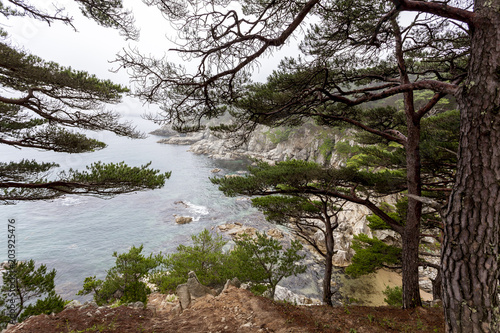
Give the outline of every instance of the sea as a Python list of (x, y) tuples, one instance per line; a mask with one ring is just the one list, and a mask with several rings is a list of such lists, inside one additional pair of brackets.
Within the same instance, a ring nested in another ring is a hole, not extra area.
[[(89, 298), (75, 295), (82, 288), (85, 277), (92, 276), (104, 278), (107, 270), (114, 265), (113, 252), (125, 253), (133, 246), (144, 246), (143, 254), (172, 253), (181, 244), (191, 245), (191, 235), (199, 233), (206, 228), (214, 231), (219, 224), (239, 222), (244, 224), (265, 226), (266, 222), (262, 214), (250, 205), (248, 198), (228, 198), (210, 182), (209, 177), (246, 171), (247, 161), (221, 161), (188, 152), (188, 146), (170, 145), (156, 143), (161, 138), (150, 134), (146, 139), (130, 139), (106, 132), (88, 134), (104, 142), (109, 146), (99, 151), (80, 154), (59, 153), (25, 148), (21, 149), (8, 146), (0, 146), (0, 161), (4, 162), (34, 159), (40, 162), (56, 162), (61, 166), (54, 171), (73, 169), (82, 170), (93, 162), (124, 162), (131, 166), (138, 166), (152, 161), (151, 167), (165, 172), (170, 170), (172, 174), (163, 188), (120, 195), (106, 199), (90, 196), (67, 195), (51, 201), (18, 202), (11, 205), (0, 205), (0, 261), (7, 261), (7, 240), (9, 220), (15, 220), (15, 255), (17, 260), (34, 259), (37, 264), (45, 264), (49, 270), (56, 269), (56, 290), (64, 299), (85, 301)], [(147, 133), (159, 127), (137, 115), (123, 119), (136, 125), (138, 129)], [(175, 216), (190, 216), (194, 220), (190, 223), (181, 225), (175, 224)], [(220, 173), (216, 174), (214, 169), (221, 169)]]

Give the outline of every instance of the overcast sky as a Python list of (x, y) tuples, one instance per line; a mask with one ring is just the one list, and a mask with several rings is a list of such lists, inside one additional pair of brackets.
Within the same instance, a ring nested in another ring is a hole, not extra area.
[[(95, 23), (81, 15), (77, 5), (70, 0), (56, 0), (58, 4), (66, 9), (70, 16), (74, 18), (74, 24), (78, 31), (76, 32), (70, 27), (57, 22), (49, 26), (43, 22), (30, 19), (26, 17), (2, 19), (5, 28), (10, 34), (13, 43), (47, 60), (54, 61), (65, 66), (70, 66), (76, 69), (83, 70), (128, 86), (128, 77), (125, 72), (114, 74), (108, 71), (114, 65), (109, 63), (121, 49), (130, 46), (137, 46), (143, 54), (153, 54), (161, 56), (172, 46), (164, 35), (175, 36), (175, 32), (156, 7), (149, 7), (137, 0), (124, 0), (124, 6), (132, 10), (141, 33), (139, 42), (131, 41), (126, 41), (113, 29), (100, 27)], [(272, 72), (272, 67), (267, 64), (278, 65), (280, 56), (278, 53), (273, 59), (263, 62), (264, 66), (255, 74), (257, 79), (263, 79)], [(55, 0), (37, 0), (32, 2), (38, 7), (50, 8)], [(179, 61), (174, 52), (167, 52), (168, 59)]]
[[(153, 54), (160, 57), (167, 53), (167, 59), (177, 62), (181, 61), (174, 52), (166, 52), (172, 45), (164, 35), (175, 36), (175, 32), (156, 7), (148, 7), (138, 0), (124, 0), (124, 7), (132, 9), (136, 22), (136, 26), (141, 30), (140, 41), (127, 41), (114, 29), (100, 27), (95, 22), (84, 17), (75, 3), (71, 0), (35, 0), (31, 1), (39, 8), (44, 8), (53, 13), (53, 3), (65, 8), (70, 17), (74, 17), (74, 25), (78, 31), (76, 32), (69, 26), (57, 22), (49, 26), (43, 22), (24, 17), (18, 18), (14, 17), (0, 19), (2, 26), (9, 32), (11, 43), (48, 61), (54, 61), (64, 66), (69, 66), (78, 70), (83, 70), (96, 75), (102, 79), (109, 79), (116, 83), (131, 87), (127, 73), (123, 70), (118, 73), (111, 73), (110, 69), (117, 66), (111, 63), (117, 53), (124, 48), (133, 47), (138, 47), (142, 54)], [(269, 75), (286, 53), (290, 54), (290, 50), (284, 50), (261, 62), (261, 66), (254, 75), (255, 80), (263, 81)], [(147, 111), (147, 106), (143, 106), (138, 102), (125, 99), (126, 104), (122, 112), (126, 115), (131, 113), (136, 114), (137, 109), (143, 108)], [(150, 106), (149, 111), (156, 110), (157, 106)]]

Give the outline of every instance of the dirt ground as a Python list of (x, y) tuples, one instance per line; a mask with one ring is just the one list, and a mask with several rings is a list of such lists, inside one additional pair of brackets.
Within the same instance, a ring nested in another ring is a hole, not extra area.
[(123, 306), (114, 308), (85, 305), (74, 308), (68, 308), (57, 314), (36, 316), (29, 318), (24, 322), (9, 328), (6, 332), (11, 333), (82, 333), (86, 332), (149, 333), (209, 333), (233, 333), (274, 332), (278, 333), (293, 332), (345, 332), (349, 333), (376, 332), (444, 332), (444, 323), (442, 308), (420, 308), (408, 311), (389, 307), (346, 306), (342, 307), (312, 306), (296, 306), (286, 303), (273, 301), (254, 295), (248, 291), (231, 287), (217, 297), (209, 296), (199, 299), (187, 309), (181, 312), (175, 310), (177, 303), (168, 302), (166, 295), (152, 294), (146, 309)]

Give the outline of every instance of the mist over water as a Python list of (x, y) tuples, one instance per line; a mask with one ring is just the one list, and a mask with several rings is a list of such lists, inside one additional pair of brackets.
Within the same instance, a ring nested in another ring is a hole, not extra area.
[[(265, 223), (262, 215), (250, 205), (249, 201), (225, 197), (209, 180), (213, 168), (223, 168), (225, 173), (246, 169), (243, 163), (224, 163), (187, 152), (188, 146), (180, 146), (157, 144), (158, 137), (150, 136), (143, 140), (133, 140), (108, 133), (92, 133), (92, 136), (107, 143), (108, 147), (100, 151), (82, 154), (68, 154), (0, 146), (0, 162), (18, 161), (24, 158), (59, 163), (61, 170), (76, 169), (81, 170), (95, 161), (110, 162), (125, 162), (131, 166), (139, 166), (152, 160), (152, 168), (173, 172), (163, 189), (120, 195), (108, 200), (89, 196), (67, 196), (51, 201), (19, 202), (14, 205), (0, 205), (0, 230), (1, 244), (6, 244), (8, 219), (16, 219), (16, 256), (18, 260), (34, 259), (38, 264), (46, 264), (48, 268), (57, 270), (56, 289), (64, 299), (89, 299), (75, 296), (76, 292), (82, 288), (84, 277), (95, 275), (103, 279), (106, 270), (114, 265), (113, 252), (124, 253), (132, 246), (144, 245), (143, 253), (173, 252), (179, 244), (191, 244), (191, 235), (227, 222), (240, 222)], [(144, 133), (155, 129), (156, 125), (137, 117), (129, 117)], [(180, 216), (191, 216), (194, 220), (190, 224), (176, 225), (174, 214)], [(7, 245), (0, 252), (0, 261), (7, 261)]]

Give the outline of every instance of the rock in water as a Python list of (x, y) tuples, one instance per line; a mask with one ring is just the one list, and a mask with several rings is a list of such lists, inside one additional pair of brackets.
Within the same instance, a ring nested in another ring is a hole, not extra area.
[(193, 221), (193, 219), (194, 218), (190, 217), (179, 216), (175, 218), (176, 223), (179, 224), (185, 224), (189, 223)]

